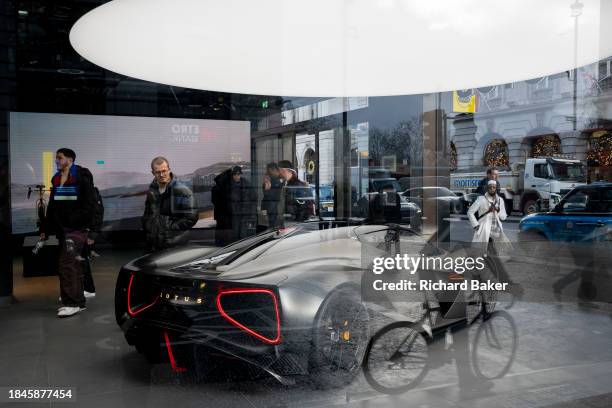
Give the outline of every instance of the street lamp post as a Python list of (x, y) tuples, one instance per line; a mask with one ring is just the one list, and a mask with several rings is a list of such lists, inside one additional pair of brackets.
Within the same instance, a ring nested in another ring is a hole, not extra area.
[(575, 2), (571, 4), (571, 15), (574, 19), (574, 61), (573, 84), (573, 128), (574, 132), (577, 131), (577, 97), (578, 65), (577, 67), (578, 61), (577, 55), (578, 49), (578, 19), (582, 12), (584, 5), (580, 0), (575, 0)]

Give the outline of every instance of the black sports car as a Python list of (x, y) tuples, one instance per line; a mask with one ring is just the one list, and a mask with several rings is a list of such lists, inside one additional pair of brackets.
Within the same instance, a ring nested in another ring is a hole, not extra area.
[[(384, 244), (389, 228), (383, 225), (364, 225), (322, 229), (326, 224), (315, 222), (263, 233), (240, 241), (223, 248), (197, 247), (193, 246), (159, 252), (139, 258), (122, 267), (116, 286), (116, 318), (129, 344), (133, 345), (151, 361), (169, 360), (176, 372), (188, 367), (205, 376), (208, 369), (218, 363), (220, 356), (228, 356), (259, 367), (285, 384), (292, 384), (296, 376), (308, 375), (313, 382), (324, 387), (341, 385), (350, 381), (357, 372), (371, 336), (372, 308), (362, 301), (360, 285), (364, 270), (362, 266), (362, 237)], [(421, 254), (423, 241), (417, 239), (414, 253)]]

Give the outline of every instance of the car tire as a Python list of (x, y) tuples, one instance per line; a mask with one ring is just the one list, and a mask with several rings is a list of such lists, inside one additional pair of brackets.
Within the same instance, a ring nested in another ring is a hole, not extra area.
[(528, 215), (537, 212), (536, 200), (531, 199), (527, 199), (523, 204), (523, 209), (522, 207), (523, 215)]
[(461, 214), (463, 209), (462, 203), (458, 201), (453, 201), (451, 210), (452, 214)]
[(334, 388), (346, 385), (352, 381), (360, 369), (370, 337), (369, 326), (369, 314), (357, 290), (352, 288), (342, 288), (333, 291), (324, 301), (317, 314), (313, 327), (311, 351), (309, 358), (309, 381), (317, 388)]

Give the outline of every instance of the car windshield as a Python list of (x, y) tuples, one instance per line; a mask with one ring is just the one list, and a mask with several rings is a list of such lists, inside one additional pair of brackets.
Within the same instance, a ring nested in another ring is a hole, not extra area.
[(444, 187), (428, 187), (424, 188), (415, 188), (407, 190), (404, 194), (410, 197), (422, 197), (424, 193), (429, 197), (450, 197), (448, 196), (454, 197), (456, 196), (452, 191)]
[(612, 189), (599, 189), (591, 188), (593, 189), (576, 190), (568, 195), (560, 204), (563, 212), (570, 213), (580, 212), (606, 214), (612, 213)]
[(442, 197), (455, 196), (455, 194), (451, 191), (448, 189), (444, 187), (433, 187), (435, 188), (428, 189), (434, 197)]
[(333, 189), (329, 186), (320, 186), (319, 190), (320, 192), (320, 200), (333, 200)]
[(295, 199), (310, 200), (314, 200), (315, 195), (313, 187), (305, 186), (287, 186), (287, 194), (291, 197)]
[(582, 182), (586, 182), (586, 169), (584, 165), (579, 163), (574, 163), (558, 162), (556, 161), (551, 163), (553, 177), (557, 180), (563, 181)]
[(373, 192), (378, 192), (384, 189), (390, 189), (392, 188), (394, 192), (398, 192), (401, 191), (400, 185), (399, 184), (397, 180), (393, 179), (373, 179), (372, 182)]

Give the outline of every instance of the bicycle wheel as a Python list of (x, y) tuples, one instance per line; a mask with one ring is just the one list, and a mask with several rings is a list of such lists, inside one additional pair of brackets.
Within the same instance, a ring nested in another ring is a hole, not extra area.
[(37, 204), (37, 215), (38, 219), (37, 221), (39, 225), (39, 227), (43, 223), (46, 216), (46, 206), (44, 201), (43, 200), (39, 200)]
[(500, 378), (507, 374), (514, 360), (518, 344), (518, 336), (516, 326), (511, 316), (506, 311), (497, 311), (483, 320), (476, 333), (472, 348), (472, 362), (475, 375), (480, 378), (491, 380)]
[(364, 375), (368, 383), (377, 391), (388, 394), (398, 394), (406, 391), (418, 385), (425, 376), (429, 367), (428, 343), (422, 328), (417, 323), (407, 322), (396, 322), (386, 326), (376, 333), (369, 343), (364, 361)]

